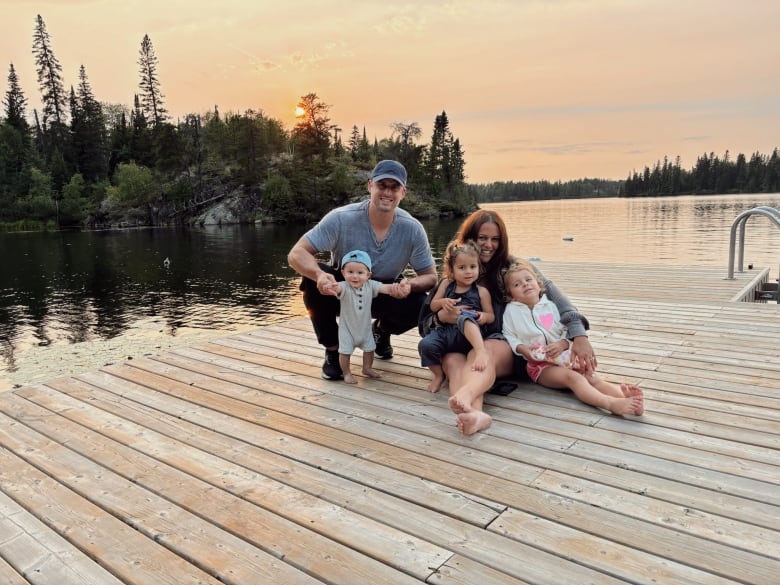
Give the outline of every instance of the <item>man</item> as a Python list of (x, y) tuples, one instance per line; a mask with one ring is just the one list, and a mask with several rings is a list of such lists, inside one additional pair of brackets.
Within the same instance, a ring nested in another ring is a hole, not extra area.
[[(372, 264), (372, 278), (384, 283), (394, 283), (392, 291), (375, 299), (372, 304), (373, 332), (376, 342), (375, 356), (381, 359), (392, 359), (393, 353), (389, 335), (402, 333), (416, 326), (425, 294), (436, 284), (437, 274), (427, 235), (422, 225), (407, 212), (398, 207), (406, 194), (407, 170), (397, 161), (384, 160), (375, 165), (368, 183), (369, 199), (337, 208), (326, 214), (318, 224), (302, 236), (289, 252), (288, 259), (290, 266), (303, 276), (300, 288), (319, 343), (326, 348), (326, 358), (322, 368), (322, 377), (328, 381), (344, 378), (338, 356), (338, 326), (339, 302), (335, 295), (335, 282), (343, 279), (338, 263), (347, 252), (358, 249), (368, 253)], [(398, 282), (409, 265), (416, 274), (408, 281), (412, 289), (407, 297)], [(329, 264), (317, 262), (315, 254), (330, 252)]]

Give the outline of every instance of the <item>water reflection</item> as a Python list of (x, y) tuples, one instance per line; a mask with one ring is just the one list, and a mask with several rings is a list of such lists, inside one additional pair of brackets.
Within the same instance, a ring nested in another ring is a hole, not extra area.
[[(235, 226), (200, 230), (152, 229), (94, 232), (4, 234), (0, 238), (0, 253), (5, 260), (0, 283), (0, 351), (6, 368), (13, 371), (16, 353), (31, 347), (115, 338), (149, 318), (159, 319), (162, 335), (175, 335), (180, 327), (229, 330), (239, 323), (270, 322), (301, 314), (292, 271), (286, 265), (285, 257), (290, 245), (305, 228)], [(171, 260), (169, 268), (162, 263), (167, 256)]]
[[(14, 371), (20, 355), (31, 348), (117, 338), (148, 330), (159, 336), (175, 336), (185, 329), (227, 332), (305, 315), (298, 291), (299, 279), (286, 263), (286, 253), (307, 227), (306, 226), (235, 226), (200, 229), (143, 229), (118, 231), (0, 234), (0, 254), (4, 260), (0, 278), (0, 370)], [(720, 265), (727, 269), (729, 229), (733, 220), (740, 212), (762, 204), (780, 208), (780, 195), (693, 198), (563, 200), (485, 205), (499, 211), (507, 222), (513, 254), (547, 260), (660, 263)], [(748, 225), (745, 262), (770, 267), (775, 278), (780, 258), (780, 230), (770, 222), (758, 217)], [(424, 222), (437, 262), (462, 219)]]

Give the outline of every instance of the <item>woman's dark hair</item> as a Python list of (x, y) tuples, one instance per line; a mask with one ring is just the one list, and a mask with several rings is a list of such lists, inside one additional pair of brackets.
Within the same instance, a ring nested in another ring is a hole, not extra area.
[(489, 263), (483, 266), (481, 281), (493, 295), (499, 295), (502, 299), (504, 289), (501, 271), (509, 265), (509, 250), (507, 230), (504, 222), (498, 214), (492, 211), (480, 209), (474, 212), (465, 219), (455, 238), (460, 243), (473, 239), (478, 245), (478, 234), (483, 225), (491, 223), (498, 227), (500, 242), (498, 248)]

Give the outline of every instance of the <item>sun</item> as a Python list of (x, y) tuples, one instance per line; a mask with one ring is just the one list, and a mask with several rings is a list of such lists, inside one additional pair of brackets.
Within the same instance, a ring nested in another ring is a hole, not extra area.
[(295, 110), (295, 116), (299, 118), (304, 116), (305, 114), (305, 110), (303, 107), (299, 106), (297, 106)]

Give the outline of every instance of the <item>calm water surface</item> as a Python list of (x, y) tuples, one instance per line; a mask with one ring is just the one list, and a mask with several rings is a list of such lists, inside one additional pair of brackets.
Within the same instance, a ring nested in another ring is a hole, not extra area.
[[(0, 373), (14, 371), (26, 354), (47, 347), (99, 340), (131, 338), (143, 332), (152, 347), (155, 338), (175, 337), (180, 331), (197, 329), (227, 333), (305, 315), (297, 288), (299, 279), (286, 264), (286, 253), (307, 227), (303, 226), (235, 226), (198, 229), (143, 229), (118, 231), (0, 234), (0, 253), (4, 262), (0, 274)], [(726, 276), (730, 227), (736, 215), (759, 204), (780, 208), (780, 194), (731, 196), (572, 200), (492, 204), (484, 206), (499, 211), (507, 222), (513, 254), (547, 260), (602, 261), (722, 266)], [(777, 278), (780, 261), (780, 229), (764, 217), (754, 217), (747, 222), (745, 262), (772, 268), (771, 278)], [(425, 221), (437, 261), (462, 220)]]

